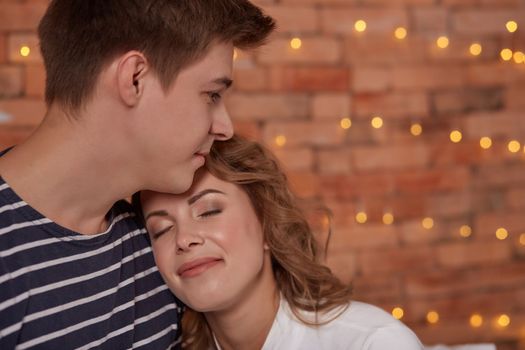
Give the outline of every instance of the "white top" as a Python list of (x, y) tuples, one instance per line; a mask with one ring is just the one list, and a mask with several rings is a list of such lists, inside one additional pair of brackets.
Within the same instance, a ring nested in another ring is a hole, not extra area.
[[(372, 305), (356, 301), (352, 301), (349, 306), (339, 317), (328, 323), (317, 327), (307, 326), (295, 318), (285, 299), (281, 298), (280, 306), (272, 327), (262, 349), (267, 350), (281, 349), (292, 350), (296, 349), (305, 350), (317, 350), (321, 349), (334, 350), (350, 349), (355, 350), (422, 350), (423, 346), (415, 334), (406, 326), (381, 309)], [(302, 314), (313, 319), (315, 313), (303, 312)], [(331, 317), (332, 313), (326, 316)]]

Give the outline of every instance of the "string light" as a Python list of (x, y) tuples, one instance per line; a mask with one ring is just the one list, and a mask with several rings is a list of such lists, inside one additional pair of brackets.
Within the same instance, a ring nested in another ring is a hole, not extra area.
[(512, 59), (513, 55), (513, 54), (512, 50), (508, 48), (505, 48), (501, 50), (500, 53), (501, 58), (505, 61), (508, 61)]
[(355, 217), (356, 222), (363, 224), (367, 222), (368, 218), (366, 213), (362, 211), (361, 211), (357, 213)]
[(521, 51), (516, 51), (515, 53), (514, 51), (513, 58), (515, 63), (520, 64), (525, 62), (525, 54)]
[(492, 145), (492, 139), (489, 137), (482, 137), (480, 140), (480, 144), (481, 148), (485, 149), (489, 149)]
[(437, 46), (442, 49), (444, 49), (448, 47), (449, 45), (449, 41), (448, 37), (444, 36), (440, 36), (436, 41)]
[(461, 132), (457, 130), (453, 130), (450, 134), (450, 140), (455, 143), (459, 143), (462, 139), (462, 134)]
[(378, 129), (382, 127), (384, 123), (382, 118), (378, 116), (376, 116), (372, 118), (371, 123), (372, 127), (376, 129)]
[(507, 149), (508, 147), (509, 152), (514, 153), (516, 153), (520, 151), (521, 149), (521, 143), (516, 140), (511, 140), (508, 144)]
[(428, 217), (427, 217), (422, 220), (422, 224), (423, 228), (427, 229), (428, 230), (432, 229), (434, 226), (434, 220), (432, 218)]
[(290, 43), (290, 47), (293, 49), (298, 50), (302, 47), (302, 40), (300, 38), (294, 37), (296, 38), (291, 39)]
[(482, 47), (481, 44), (477, 43), (472, 43), (470, 46), (469, 50), (470, 54), (474, 56), (478, 56), (480, 55), (482, 51)]
[(391, 212), (387, 212), (383, 214), (383, 222), (385, 225), (389, 225), (393, 224), (394, 220), (394, 216)]
[(422, 130), (422, 125), (418, 123), (413, 123), (411, 126), (410, 131), (413, 136), (419, 136), (422, 134), (423, 128)]
[(509, 316), (505, 314), (502, 314), (497, 317), (496, 322), (499, 327), (505, 328), (509, 325), (511, 321)]
[(512, 33), (516, 32), (518, 28), (518, 23), (512, 20), (506, 23), (506, 29), (511, 33)]
[(30, 55), (31, 49), (29, 47), (24, 45), (24, 46), (21, 47), (19, 51), (21, 56), (26, 57), (28, 57)]
[(439, 320), (439, 314), (435, 311), (429, 311), (426, 316), (427, 322), (431, 324), (436, 324)]
[(474, 314), (472, 314), (469, 320), (471, 327), (476, 328), (480, 328), (483, 323), (483, 318), (480, 314), (476, 313)]
[(471, 227), (467, 225), (462, 225), (464, 226), (461, 226), (459, 231), (461, 236), (465, 238), (471, 236), (472, 232), (472, 231)]
[(348, 129), (352, 126), (352, 122), (350, 118), (342, 118), (340, 122), (340, 125), (342, 129)]
[(406, 28), (402, 27), (399, 27), (395, 29), (394, 35), (397, 39), (402, 40), (406, 38), (407, 36), (407, 32)]
[(392, 310), (392, 314), (394, 318), (399, 320), (403, 318), (404, 314), (404, 310), (400, 307), (396, 307)]
[(519, 241), (520, 244), (525, 246), (525, 233), (521, 233), (523, 234), (520, 234)]
[(504, 228), (498, 228), (496, 231), (496, 237), (500, 240), (505, 240), (508, 236), (508, 231)]
[(275, 139), (275, 143), (278, 147), (282, 147), (286, 144), (287, 140), (285, 136), (283, 135), (278, 135)]
[(363, 20), (358, 20), (354, 23), (354, 27), (357, 32), (363, 32), (365, 31), (367, 27), (367, 23)]

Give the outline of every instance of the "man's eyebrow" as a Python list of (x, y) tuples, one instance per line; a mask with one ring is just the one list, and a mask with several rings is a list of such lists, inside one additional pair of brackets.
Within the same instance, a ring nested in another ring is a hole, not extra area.
[(199, 192), (188, 199), (188, 204), (191, 205), (204, 196), (211, 193), (216, 193), (225, 194), (224, 192), (214, 189), (206, 189), (204, 190)]
[(145, 220), (147, 223), (147, 221), (150, 217), (157, 216), (168, 216), (169, 214), (164, 210), (157, 210), (149, 213), (145, 216)]
[(212, 83), (221, 84), (219, 85), (224, 85), (227, 90), (233, 83), (233, 80), (229, 78), (225, 77), (221, 77), (221, 78), (216, 79), (212, 81)]

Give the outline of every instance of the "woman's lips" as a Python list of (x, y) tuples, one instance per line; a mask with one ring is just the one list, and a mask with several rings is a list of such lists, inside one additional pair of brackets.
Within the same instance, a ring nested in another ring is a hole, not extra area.
[(187, 278), (188, 277), (194, 277), (204, 272), (217, 264), (222, 261), (222, 259), (211, 257), (206, 257), (204, 258), (199, 258), (183, 264), (176, 271), (179, 276)]

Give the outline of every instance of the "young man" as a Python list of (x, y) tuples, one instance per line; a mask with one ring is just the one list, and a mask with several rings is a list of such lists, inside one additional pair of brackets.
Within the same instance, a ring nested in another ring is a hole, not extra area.
[(46, 92), (48, 111), (41, 124), (27, 141), (2, 154), (0, 162), (0, 349), (37, 349), (90, 348), (117, 349), (140, 348), (164, 349), (179, 346), (181, 304), (176, 301), (162, 281), (155, 265), (144, 227), (136, 221), (128, 203), (121, 200), (142, 189), (178, 193), (190, 188), (195, 169), (201, 166), (214, 140), (228, 139), (232, 134), (231, 121), (220, 97), (231, 84), (233, 47), (248, 48), (260, 45), (274, 28), (273, 20), (246, 0), (52, 0), (39, 26), (41, 48), (47, 73)]

